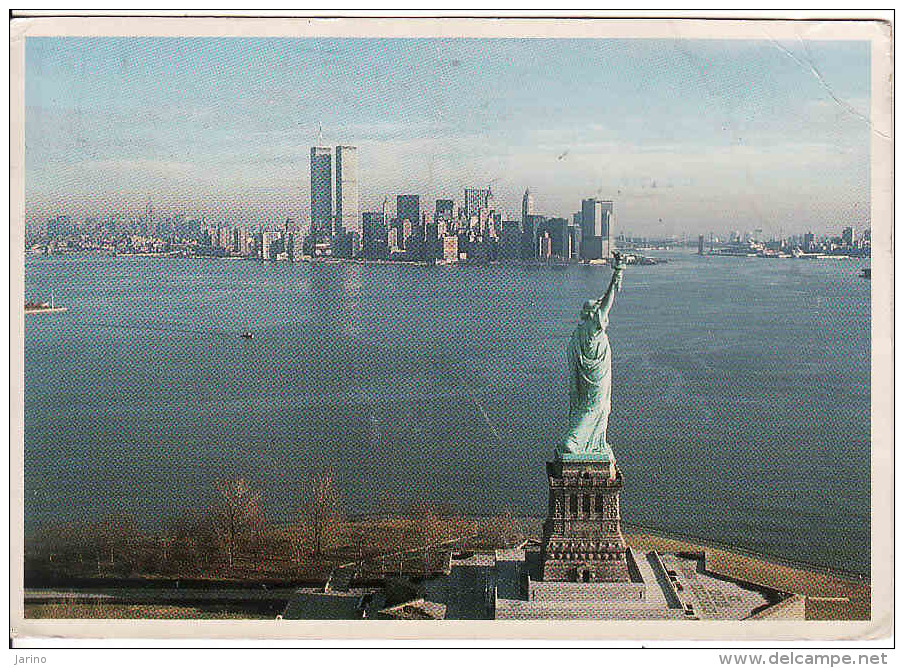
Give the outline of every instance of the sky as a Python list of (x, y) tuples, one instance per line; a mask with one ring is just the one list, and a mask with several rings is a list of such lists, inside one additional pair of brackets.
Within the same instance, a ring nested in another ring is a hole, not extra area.
[(462, 200), (464, 187), (490, 187), (510, 219), (519, 219), (522, 192), (529, 186), (540, 214), (569, 217), (587, 196), (614, 200), (618, 230), (634, 234), (661, 235), (762, 228), (767, 233), (835, 232), (852, 223), (858, 230), (869, 225), (869, 42), (642, 39), (27, 38), (26, 44), (25, 111), (27, 216), (137, 213), (150, 197), (158, 211), (240, 221), (309, 218), (310, 151), (322, 126), (324, 144), (358, 146), (361, 211), (375, 209), (386, 195), (417, 193), (428, 211), (437, 196)]

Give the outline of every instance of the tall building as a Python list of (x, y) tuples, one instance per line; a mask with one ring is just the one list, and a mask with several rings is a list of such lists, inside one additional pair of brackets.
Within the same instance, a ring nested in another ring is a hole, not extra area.
[(538, 248), (537, 244), (538, 234), (538, 230), (545, 220), (544, 216), (534, 215), (529, 215), (522, 222), (522, 233), (521, 256), (522, 260), (530, 260), (537, 258)]
[(402, 247), (399, 238), (401, 234), (399, 228), (393, 227), (388, 230), (387, 239), (387, 245), (390, 253), (396, 253), (402, 250)]
[(361, 230), (361, 223), (359, 213), (358, 164), (357, 148), (353, 146), (337, 146), (336, 151), (336, 228), (335, 233), (356, 233), (360, 238)]
[(616, 248), (613, 241), (614, 237), (615, 218), (614, 217), (614, 203), (609, 200), (602, 201), (603, 209), (603, 228), (602, 232), (603, 242), (603, 258), (608, 258)]
[(568, 238), (569, 244), (568, 255), (568, 259), (573, 260), (578, 260), (581, 258), (582, 230), (580, 224), (575, 224), (574, 222), (568, 226)]
[(215, 247), (217, 245), (219, 238), (218, 228), (216, 224), (211, 224), (205, 228), (203, 236), (203, 243), (208, 246)]
[(224, 225), (218, 229), (218, 241), (217, 246), (225, 250), (230, 251), (235, 247), (232, 245), (231, 232), (228, 225)]
[(364, 212), (362, 216), (362, 252), (365, 258), (372, 259), (380, 259), (385, 258), (388, 253), (388, 232), (385, 220), (382, 212)]
[(419, 195), (397, 195), (396, 217), (401, 227), (406, 219), (413, 226), (418, 226), (421, 219), (420, 212)]
[(522, 199), (522, 213), (521, 220), (523, 225), (529, 216), (534, 215), (534, 200), (529, 188), (526, 189)]
[(450, 199), (437, 199), (435, 205), (435, 215), (434, 217), (437, 222), (441, 221), (450, 222), (453, 220), (454, 208), (454, 202)]
[(538, 258), (549, 260), (552, 256), (552, 240), (548, 232), (546, 232), (538, 238)]
[(582, 200), (582, 232), (585, 237), (595, 237), (602, 236), (602, 202), (597, 199), (590, 198)]
[(844, 245), (848, 247), (854, 247), (854, 233), (852, 227), (844, 227), (842, 233), (842, 237)]
[(248, 254), (246, 250), (248, 234), (247, 229), (241, 226), (237, 226), (232, 230), (233, 238), (233, 248), (235, 253), (239, 255), (244, 256)]
[(302, 260), (305, 253), (304, 241), (305, 237), (302, 231), (298, 230), (290, 233), (290, 237), (292, 241), (292, 255), (290, 259), (296, 262)]
[(475, 216), (479, 216), (481, 210), (489, 210), (492, 196), (491, 190), (489, 188), (485, 189), (465, 189), (464, 193), (465, 203), (465, 216), (470, 219)]
[(415, 224), (420, 220), (420, 216), (419, 195), (397, 195), (396, 217), (400, 220), (407, 220)]
[(264, 260), (268, 260), (273, 258), (272, 249), (274, 238), (273, 234), (269, 231), (261, 230), (257, 236), (256, 244), (257, 258)]
[(435, 205), (434, 221), (437, 227), (438, 235), (441, 237), (455, 229), (454, 220), (454, 202), (450, 199), (437, 199)]
[(330, 147), (311, 147), (311, 233), (316, 242), (328, 241), (333, 234), (332, 181), (332, 152)]
[(520, 221), (503, 221), (501, 225), (501, 232), (498, 251), (498, 258), (506, 260), (519, 260), (521, 256), (522, 226)]
[(443, 261), (446, 263), (454, 263), (458, 262), (460, 257), (459, 252), (459, 237), (456, 235), (445, 235), (442, 240), (443, 246)]
[(405, 250), (411, 250), (412, 242), (416, 240), (413, 237), (415, 228), (407, 217), (400, 220), (400, 225), (399, 229), (400, 233), (401, 247)]
[(428, 214), (425, 211), (422, 215), (422, 227), (424, 231), (424, 238), (422, 250), (422, 259), (426, 261), (433, 261), (440, 257), (442, 252), (441, 242), (439, 240), (439, 227), (435, 219), (431, 221)]
[(608, 200), (601, 200), (594, 198), (590, 198), (582, 200), (582, 237), (581, 246), (582, 258), (586, 260), (603, 259), (608, 258), (611, 252), (611, 239), (613, 212), (613, 202)]
[(551, 218), (544, 221), (538, 228), (538, 236), (543, 239), (548, 238), (549, 250), (547, 257), (555, 257), (563, 259), (568, 259), (570, 254), (570, 247), (571, 243), (570, 238), (568, 221), (563, 218)]

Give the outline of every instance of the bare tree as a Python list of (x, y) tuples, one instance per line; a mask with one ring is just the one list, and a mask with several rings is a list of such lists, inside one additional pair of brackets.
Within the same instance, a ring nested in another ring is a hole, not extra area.
[(341, 501), (341, 496), (336, 475), (332, 469), (328, 467), (312, 474), (304, 490), (303, 499), (303, 518), (309, 533), (312, 551), (315, 558), (320, 558), (332, 545), (336, 537), (338, 528), (342, 520)]
[(115, 565), (118, 571), (132, 572), (138, 560), (141, 549), (141, 532), (134, 517), (125, 513), (106, 515), (98, 524), (99, 538), (109, 553), (109, 566), (112, 570)]
[(95, 557), (98, 577), (105, 571), (109, 573), (114, 571), (117, 565), (121, 565), (133, 556), (131, 548), (136, 539), (137, 530), (128, 515), (107, 515), (99, 519), (85, 522), (82, 529), (83, 535)]
[(496, 548), (509, 548), (521, 542), (527, 536), (527, 530), (522, 521), (515, 517), (511, 511), (505, 511), (503, 514), (486, 518), (481, 522), (481, 529), (478, 537), (485, 543)]
[(432, 569), (431, 553), (435, 551), (439, 543), (446, 539), (447, 528), (433, 505), (426, 502), (420, 502), (414, 507), (415, 519), (419, 535), (419, 542), (423, 549), (423, 573), (425, 577)]
[(83, 528), (81, 524), (75, 523), (52, 523), (42, 527), (34, 534), (26, 535), (25, 552), (26, 563), (30, 560), (42, 560), (50, 564), (62, 564), (79, 562), (83, 560), (84, 543)]
[(286, 533), (291, 549), (292, 559), (296, 566), (300, 566), (304, 560), (304, 551), (308, 541), (308, 534), (307, 527), (300, 525), (289, 526)]
[(226, 546), (229, 567), (234, 565), (236, 555), (241, 544), (251, 538), (257, 537), (263, 526), (263, 519), (259, 504), (260, 493), (254, 491), (243, 478), (231, 481), (222, 481), (216, 485), (219, 497), (215, 515), (215, 521), (218, 532)]

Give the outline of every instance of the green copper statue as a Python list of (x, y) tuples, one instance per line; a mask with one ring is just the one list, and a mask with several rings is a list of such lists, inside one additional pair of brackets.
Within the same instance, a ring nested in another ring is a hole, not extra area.
[(620, 290), (625, 266), (619, 253), (613, 253), (613, 273), (608, 288), (599, 300), (586, 302), (581, 313), (581, 322), (572, 334), (568, 347), (568, 356), (570, 372), (569, 393), (570, 397), (569, 430), (564, 442), (556, 451), (557, 458), (565, 460), (586, 460), (614, 462), (614, 455), (611, 447), (605, 439), (611, 407), (611, 351), (607, 335), (608, 317), (616, 292)]

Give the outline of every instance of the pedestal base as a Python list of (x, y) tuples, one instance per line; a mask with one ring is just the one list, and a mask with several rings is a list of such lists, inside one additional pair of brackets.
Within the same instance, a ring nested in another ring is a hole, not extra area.
[(544, 527), (541, 563), (542, 581), (551, 582), (627, 582), (631, 580), (627, 562), (625, 541), (620, 529), (619, 494), (623, 481), (621, 474), (614, 462), (587, 460), (555, 461), (547, 463), (549, 490), (549, 512)]
[(560, 461), (570, 463), (603, 462), (612, 462), (608, 454), (600, 452), (580, 452), (576, 453), (566, 452), (557, 452), (555, 454), (555, 461)]

